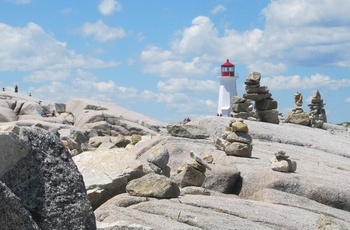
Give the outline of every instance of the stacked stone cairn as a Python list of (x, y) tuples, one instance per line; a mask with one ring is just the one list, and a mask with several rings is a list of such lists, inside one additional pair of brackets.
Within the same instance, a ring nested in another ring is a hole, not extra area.
[(240, 97), (238, 96), (234, 96), (231, 100), (232, 107), (232, 111), (230, 115), (232, 117), (236, 118), (247, 119), (254, 116), (254, 113), (252, 113), (253, 107), (254, 107), (251, 101), (245, 98)]
[(289, 172), (295, 172), (297, 168), (297, 165), (295, 161), (291, 160), (290, 160), (288, 155), (286, 155), (285, 151), (280, 151), (276, 153), (275, 154), (270, 160), (271, 162), (271, 169), (275, 171), (288, 173)]
[(201, 187), (206, 177), (205, 175), (206, 169), (211, 170), (211, 168), (205, 160), (198, 154), (191, 150), (190, 153), (190, 160), (178, 169), (177, 172), (172, 178), (178, 185), (181, 189), (182, 188), (190, 186), (194, 186)]
[(305, 110), (302, 109), (303, 101), (303, 97), (301, 93), (300, 92), (296, 92), (294, 99), (295, 101), (295, 107), (291, 112), (287, 114), (287, 118), (285, 120), (286, 123), (292, 123), (302, 125), (309, 126), (310, 122), (309, 118), (309, 114), (303, 111)]
[(214, 145), (215, 145), (217, 149), (222, 150), (229, 156), (251, 157), (252, 151), (252, 138), (248, 133), (248, 126), (241, 120), (237, 121), (233, 119), (230, 123), (222, 137), (217, 139)]
[(260, 86), (261, 74), (258, 72), (251, 72), (246, 79), (245, 83), (246, 87), (246, 94), (243, 95), (244, 98), (249, 99), (255, 101), (255, 106), (257, 118), (261, 121), (270, 123), (279, 124), (279, 114), (277, 108), (278, 105), (276, 100), (271, 97), (273, 95), (269, 91), (268, 87), (264, 86)]
[(310, 111), (309, 115), (311, 126), (316, 128), (320, 128), (322, 127), (324, 122), (327, 122), (326, 113), (324, 109), (323, 108), (325, 104), (321, 98), (321, 96), (318, 90), (316, 90), (313, 95), (311, 102), (308, 106), (310, 107)]

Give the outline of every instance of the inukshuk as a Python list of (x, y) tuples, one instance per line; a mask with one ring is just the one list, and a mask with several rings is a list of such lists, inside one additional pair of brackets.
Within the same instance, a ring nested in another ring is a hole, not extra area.
[(226, 155), (246, 157), (251, 157), (252, 151), (252, 138), (248, 133), (248, 128), (247, 124), (243, 123), (243, 121), (240, 121), (232, 120), (229, 125), (226, 129), (224, 134), (223, 134), (222, 138), (218, 138), (215, 143), (216, 148), (222, 150), (226, 153)]
[(255, 106), (257, 117), (259, 120), (270, 123), (279, 124), (278, 112), (277, 107), (277, 101), (272, 98), (272, 94), (269, 91), (268, 87), (264, 86), (260, 86), (261, 74), (258, 72), (251, 72), (246, 79), (245, 83), (246, 87), (246, 94), (243, 95), (244, 98), (249, 99), (255, 101)]
[(321, 98), (321, 96), (318, 90), (316, 90), (313, 95), (311, 102), (308, 106), (310, 107), (310, 111), (309, 115), (310, 121), (312, 127), (320, 128), (322, 127), (324, 122), (327, 122), (326, 113), (324, 109), (323, 108), (325, 104)]
[(289, 159), (289, 157), (284, 151), (280, 151), (276, 153), (275, 154), (270, 160), (271, 162), (271, 166), (272, 170), (282, 172), (292, 172), (296, 171), (297, 165), (295, 161)]
[(303, 111), (302, 107), (303, 101), (303, 97), (301, 93), (300, 92), (296, 92), (294, 99), (295, 101), (295, 108), (291, 111), (293, 112), (288, 113), (286, 118), (285, 122), (290, 123), (292, 123), (302, 125), (309, 126), (310, 122), (309, 118), (309, 114)]

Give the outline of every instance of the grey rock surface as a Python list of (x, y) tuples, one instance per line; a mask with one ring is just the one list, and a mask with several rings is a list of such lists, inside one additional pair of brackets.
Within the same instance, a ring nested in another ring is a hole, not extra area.
[[(68, 151), (59, 140), (59, 138), (40, 128), (30, 128), (24, 127), (19, 130), (18, 137), (12, 139), (13, 145), (26, 146), (25, 152), (22, 152), (20, 157), (11, 162), (0, 177), (0, 180), (20, 199), (23, 206), (31, 215), (32, 218), (41, 229), (71, 229), (75, 228), (88, 229), (95, 229), (96, 225), (93, 211), (87, 197), (83, 179), (72, 159)], [(0, 150), (0, 155), (9, 155), (6, 148)]]

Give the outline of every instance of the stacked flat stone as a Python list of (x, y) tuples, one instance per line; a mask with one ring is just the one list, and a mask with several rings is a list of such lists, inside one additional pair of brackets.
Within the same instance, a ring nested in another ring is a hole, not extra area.
[(241, 120), (240, 121), (232, 120), (229, 125), (226, 129), (225, 133), (223, 134), (222, 138), (218, 138), (215, 143), (215, 145), (218, 149), (222, 150), (229, 156), (251, 157), (252, 151), (252, 139), (250, 135), (248, 133), (248, 128), (246, 124)]
[(324, 109), (323, 108), (325, 104), (321, 98), (321, 96), (318, 90), (316, 90), (313, 95), (311, 102), (308, 106), (310, 107), (310, 111), (309, 115), (310, 121), (312, 127), (320, 128), (322, 127), (324, 122), (327, 122), (326, 113)]
[(303, 97), (301, 93), (297, 92), (294, 96), (295, 96), (295, 108), (291, 111), (293, 112), (288, 113), (285, 122), (288, 123), (292, 123), (302, 125), (309, 126), (310, 123), (309, 114), (303, 111), (305, 110), (302, 109), (303, 101)]
[(196, 186), (200, 187), (203, 183), (206, 177), (205, 175), (206, 169), (212, 170), (211, 169), (211, 168), (205, 160), (200, 156), (192, 150), (191, 152), (190, 150), (190, 155), (191, 159), (177, 170), (177, 174), (173, 175), (173, 180), (178, 184), (180, 188), (182, 188), (190, 186)]
[(285, 173), (291, 172), (295, 172), (297, 167), (296, 161), (290, 160), (288, 155), (286, 155), (285, 151), (279, 151), (278, 153), (274, 153), (276, 154), (270, 159), (271, 163), (271, 166), (272, 170), (280, 172), (287, 172)]
[(251, 101), (245, 98), (243, 98), (238, 96), (234, 96), (231, 100), (232, 107), (232, 111), (230, 115), (231, 117), (244, 119), (248, 119), (248, 117), (253, 117), (254, 114), (252, 113), (253, 107), (253, 105)]
[(245, 82), (246, 88), (246, 94), (243, 95), (244, 98), (249, 99), (255, 101), (255, 107), (257, 116), (259, 120), (270, 123), (278, 124), (279, 122), (277, 106), (277, 101), (272, 98), (272, 94), (269, 91), (268, 87), (264, 86), (260, 86), (261, 74), (258, 72), (251, 72), (248, 76)]

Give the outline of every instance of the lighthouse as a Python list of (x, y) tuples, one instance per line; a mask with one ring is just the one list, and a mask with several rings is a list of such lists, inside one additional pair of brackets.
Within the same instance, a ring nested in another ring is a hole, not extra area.
[(217, 114), (220, 115), (225, 116), (229, 116), (229, 115), (231, 111), (231, 99), (233, 96), (237, 96), (237, 93), (236, 80), (239, 76), (235, 76), (235, 68), (234, 64), (230, 63), (228, 59), (225, 63), (221, 65), (221, 76), (217, 77), (220, 79), (220, 82), (218, 104)]

